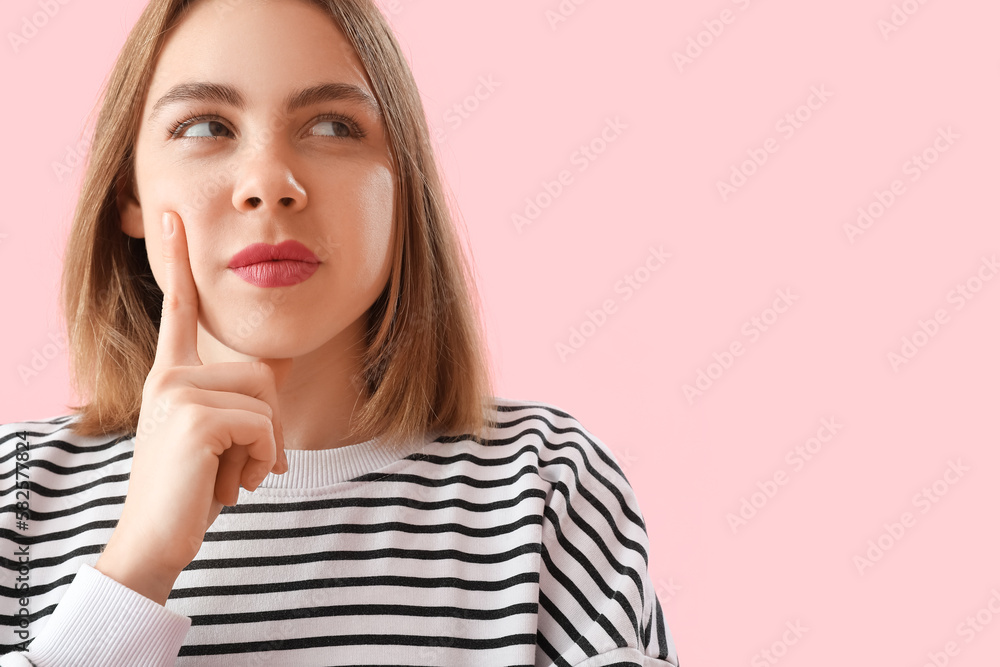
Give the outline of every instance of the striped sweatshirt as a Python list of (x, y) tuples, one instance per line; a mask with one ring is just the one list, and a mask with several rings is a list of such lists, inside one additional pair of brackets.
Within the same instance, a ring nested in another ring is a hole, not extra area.
[(463, 436), (430, 435), (390, 448), (374, 440), (323, 451), (287, 450), (288, 473), (268, 476), (252, 494), (241, 488), (237, 506), (223, 508), (194, 559), (180, 574), (165, 605), (161, 605), (93, 569), (123, 510), (135, 433), (88, 439), (69, 429), (75, 415), (0, 425), (0, 654), (0, 667), (100, 666), (395, 665), (513, 666), (518, 665), (679, 667), (677, 652), (648, 572), (649, 540), (635, 494), (610, 450), (570, 415), (549, 404), (493, 398), (498, 422), (482, 444)]

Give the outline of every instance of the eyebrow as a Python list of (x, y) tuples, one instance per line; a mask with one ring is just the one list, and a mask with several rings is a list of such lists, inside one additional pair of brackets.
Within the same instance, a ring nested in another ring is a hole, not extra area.
[[(248, 105), (245, 97), (237, 88), (227, 84), (200, 82), (191, 82), (175, 85), (156, 102), (151, 111), (149, 118), (151, 123), (163, 109), (172, 104), (185, 101), (210, 102), (226, 105), (245, 111)], [(377, 102), (366, 90), (354, 84), (329, 82), (312, 86), (290, 93), (285, 100), (286, 111), (290, 113), (307, 106), (328, 101), (344, 101), (363, 104), (380, 119), (381, 111)]]

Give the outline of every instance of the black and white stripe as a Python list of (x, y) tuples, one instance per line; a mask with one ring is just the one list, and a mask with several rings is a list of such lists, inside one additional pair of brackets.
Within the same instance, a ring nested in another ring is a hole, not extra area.
[[(154, 637), (143, 650), (169, 651), (171, 636), (184, 637), (177, 656), (133, 664), (222, 665), (602, 665), (679, 666), (676, 650), (648, 574), (648, 536), (634, 492), (607, 447), (571, 416), (550, 405), (496, 398), (499, 423), (483, 446), (463, 437), (428, 437), (388, 452), (376, 441), (320, 452), (288, 451), (290, 473), (268, 477), (255, 493), (242, 492), (237, 507), (225, 508), (206, 536), (197, 558), (180, 575), (165, 607), (131, 606), (139, 596), (92, 570), (73, 583), (81, 566), (94, 566), (119, 517), (127, 489), (133, 442), (132, 437), (82, 438), (69, 431), (67, 416), (0, 426), (0, 619), (0, 667), (27, 665), (38, 645), (71, 641), (90, 664), (119, 650), (129, 652), (129, 633)], [(14, 510), (15, 444), (22, 430), (29, 440), (30, 518), (28, 531), (17, 529)], [(17, 611), (23, 592), (14, 589), (19, 563), (12, 556), (23, 546), (30, 551), (29, 632), (35, 640), (27, 654), (16, 654)], [(62, 634), (70, 615), (118, 619), (86, 636)], [(60, 615), (53, 615), (72, 582), (76, 595)], [(185, 636), (177, 621), (191, 619)]]

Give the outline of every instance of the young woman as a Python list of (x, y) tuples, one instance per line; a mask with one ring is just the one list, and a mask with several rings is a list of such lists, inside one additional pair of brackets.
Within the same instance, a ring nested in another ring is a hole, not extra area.
[(89, 399), (70, 415), (0, 426), (0, 477), (5, 481), (2, 522), (4, 665), (646, 665), (678, 666), (677, 654), (648, 574), (648, 538), (636, 497), (606, 446), (571, 416), (547, 404), (494, 398), (475, 307), (473, 281), (448, 213), (416, 85), (390, 29), (371, 0), (152, 0), (129, 36), (108, 83), (66, 255), (62, 294), (78, 390)]

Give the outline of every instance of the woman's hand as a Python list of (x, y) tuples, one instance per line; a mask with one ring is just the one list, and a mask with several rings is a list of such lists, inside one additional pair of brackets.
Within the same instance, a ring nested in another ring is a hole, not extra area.
[(163, 238), (162, 253), (165, 266), (164, 298), (156, 355), (144, 386), (128, 489), (121, 517), (95, 569), (164, 605), (178, 574), (196, 557), (207, 531), (219, 514), (223, 505), (236, 505), (240, 485), (253, 492), (269, 471), (281, 474), (287, 471), (274, 370), (265, 362), (231, 362), (203, 365), (197, 353), (197, 329), (199, 301), (189, 262), (185, 231), (179, 216), (169, 212), (175, 232)]

